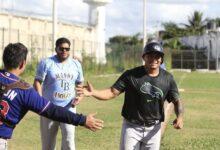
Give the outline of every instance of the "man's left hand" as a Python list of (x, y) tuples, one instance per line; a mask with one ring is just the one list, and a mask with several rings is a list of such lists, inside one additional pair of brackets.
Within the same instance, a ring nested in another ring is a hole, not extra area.
[(79, 96), (75, 97), (75, 98), (72, 102), (72, 106), (76, 106), (77, 105), (82, 101), (83, 97), (84, 96)]
[(175, 129), (182, 129), (183, 127), (183, 118), (181, 117), (176, 118), (173, 122), (173, 125)]

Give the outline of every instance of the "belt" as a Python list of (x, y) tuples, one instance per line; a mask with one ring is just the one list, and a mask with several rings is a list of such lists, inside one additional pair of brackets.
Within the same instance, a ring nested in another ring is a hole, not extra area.
[(137, 125), (143, 126), (150, 127), (159, 123), (160, 121), (159, 120), (147, 121), (143, 122), (145, 121), (132, 120), (134, 119), (129, 120), (125, 119), (129, 122)]
[(9, 138), (7, 138), (0, 136), (0, 140), (1, 139), (7, 140)]

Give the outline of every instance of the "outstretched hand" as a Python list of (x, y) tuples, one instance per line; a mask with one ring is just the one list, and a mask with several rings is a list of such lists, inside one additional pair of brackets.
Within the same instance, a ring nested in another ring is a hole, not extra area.
[(92, 84), (87, 81), (87, 85), (86, 86), (78, 85), (77, 84), (76, 89), (77, 95), (92, 96), (94, 89), (92, 85)]
[(180, 118), (176, 118), (173, 122), (173, 127), (176, 129), (182, 129), (183, 127), (183, 120), (180, 116)]
[(82, 88), (83, 90), (83, 84), (77, 84), (75, 89), (76, 91), (76, 96), (72, 102), (72, 106), (76, 106), (77, 105), (82, 101), (83, 97), (83, 93), (81, 93), (79, 92), (78, 94), (77, 89), (78, 87), (79, 89)]
[(96, 117), (94, 116), (98, 113), (91, 113), (93, 114), (89, 114), (86, 118), (86, 120), (85, 127), (89, 129), (90, 130), (96, 132), (94, 131), (100, 130), (104, 127), (103, 124), (104, 122), (102, 120), (94, 118)]

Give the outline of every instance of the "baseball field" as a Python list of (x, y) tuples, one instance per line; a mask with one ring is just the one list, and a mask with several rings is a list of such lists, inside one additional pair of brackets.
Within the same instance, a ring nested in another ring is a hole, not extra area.
[[(182, 89), (181, 96), (185, 105), (184, 129), (178, 131), (172, 128), (171, 123), (175, 116), (173, 114), (162, 139), (161, 150), (220, 150), (220, 73), (202, 73), (194, 72), (190, 73), (182, 72), (173, 72), (175, 78), (178, 84), (178, 87)], [(122, 118), (120, 114), (123, 101), (123, 95), (121, 95), (115, 99), (105, 102), (98, 101), (93, 98), (85, 98), (80, 104), (77, 109), (77, 111), (86, 114), (90, 112), (98, 112), (97, 117), (98, 117), (105, 121), (105, 126), (102, 131), (92, 132), (82, 127), (77, 127), (76, 134), (76, 146), (78, 150), (117, 150), (119, 145), (120, 134)], [(16, 128), (12, 139), (9, 143), (9, 150), (41, 150), (41, 145), (39, 127), (39, 116), (31, 112), (30, 111)], [(111, 86), (113, 82), (117, 79), (118, 75), (110, 75), (108, 76), (90, 76), (85, 79), (89, 80), (98, 89)], [(61, 140), (61, 135), (59, 132), (57, 139), (57, 149), (60, 150)], [(29, 82), (32, 83), (33, 79), (29, 77)]]

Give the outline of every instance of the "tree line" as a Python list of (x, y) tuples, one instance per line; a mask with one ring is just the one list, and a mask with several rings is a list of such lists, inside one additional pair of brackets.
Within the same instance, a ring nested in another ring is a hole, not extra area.
[[(163, 26), (164, 30), (160, 38), (163, 40), (171, 40), (171, 44), (172, 43), (172, 39), (174, 39), (185, 36), (197, 35), (201, 35), (205, 33), (207, 29), (210, 29), (214, 24), (216, 27), (220, 27), (220, 18), (210, 19), (212, 18), (204, 18), (204, 16), (202, 12), (195, 10), (189, 17), (188, 15), (187, 23), (182, 23), (178, 24), (174, 22), (166, 22), (162, 23), (162, 28)], [(110, 38), (109, 40), (109, 44), (118, 44), (133, 45), (137, 45), (141, 43), (142, 43), (143, 40), (140, 35), (142, 34), (138, 33), (132, 36), (128, 36), (118, 35)]]

